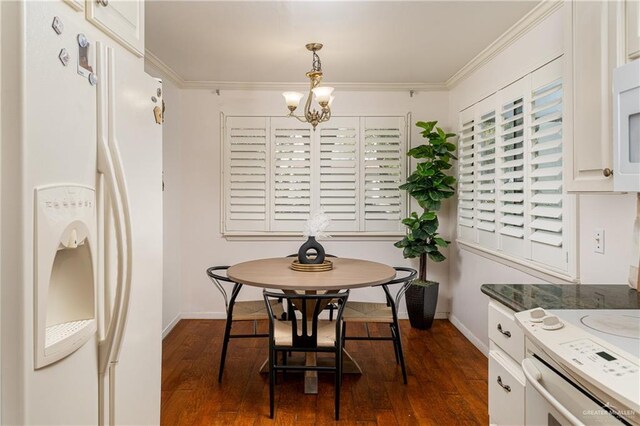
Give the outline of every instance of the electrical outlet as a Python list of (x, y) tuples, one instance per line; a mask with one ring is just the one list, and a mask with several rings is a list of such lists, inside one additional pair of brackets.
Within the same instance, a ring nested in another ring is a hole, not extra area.
[(598, 228), (597, 227), (594, 231), (594, 252), (597, 253), (604, 254), (604, 247), (605, 242), (604, 237), (604, 229)]

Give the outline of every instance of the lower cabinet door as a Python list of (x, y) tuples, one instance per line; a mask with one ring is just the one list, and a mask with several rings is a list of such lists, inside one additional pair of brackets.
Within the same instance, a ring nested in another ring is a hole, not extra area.
[(517, 372), (513, 372), (513, 368), (507, 360), (506, 355), (496, 351), (490, 351), (489, 356), (489, 370), (488, 383), (489, 409), (490, 423), (497, 425), (525, 425), (525, 390), (524, 377), (516, 377), (523, 375)]

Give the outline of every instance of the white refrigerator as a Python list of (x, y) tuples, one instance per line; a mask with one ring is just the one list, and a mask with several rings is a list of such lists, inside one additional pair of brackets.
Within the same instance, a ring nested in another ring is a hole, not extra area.
[(143, 426), (160, 423), (162, 266), (162, 166), (161, 83), (144, 72), (144, 62), (109, 38), (63, 1), (0, 2), (1, 81), (0, 224), (1, 245), (0, 332), (0, 415), (2, 424), (57, 425), (132, 424)]

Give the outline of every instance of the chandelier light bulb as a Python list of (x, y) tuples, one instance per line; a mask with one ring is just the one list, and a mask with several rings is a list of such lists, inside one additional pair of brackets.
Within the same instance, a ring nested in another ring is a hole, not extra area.
[(335, 98), (335, 95), (331, 95), (329, 99), (328, 106), (331, 107), (333, 102)]
[(298, 106), (300, 101), (304, 96), (304, 94), (299, 92), (284, 92), (283, 95), (285, 99), (287, 106), (292, 113)]

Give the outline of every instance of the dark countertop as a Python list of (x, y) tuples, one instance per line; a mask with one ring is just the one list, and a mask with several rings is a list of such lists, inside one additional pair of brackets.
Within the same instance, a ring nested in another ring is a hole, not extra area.
[(485, 294), (517, 312), (540, 307), (544, 309), (640, 309), (640, 293), (625, 285), (568, 285), (546, 284), (483, 284), (480, 289)]

